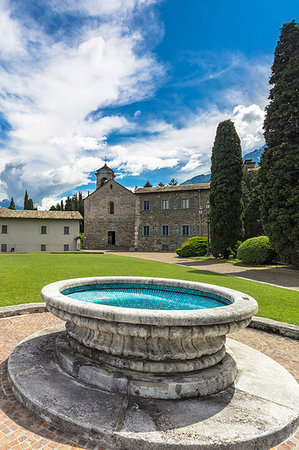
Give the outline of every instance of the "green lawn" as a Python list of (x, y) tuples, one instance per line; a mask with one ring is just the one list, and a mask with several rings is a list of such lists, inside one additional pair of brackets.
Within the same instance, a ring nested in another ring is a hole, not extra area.
[(299, 325), (299, 296), (298, 292), (218, 274), (202, 270), (135, 258), (105, 254), (62, 254), (29, 253), (25, 254), (0, 254), (0, 306), (4, 306), (24, 303), (41, 301), (40, 294), (42, 287), (48, 283), (68, 278), (91, 276), (110, 276), (114, 275), (133, 276), (147, 276), (172, 278), (216, 284), (245, 292), (255, 298), (259, 304), (259, 316), (270, 318)]

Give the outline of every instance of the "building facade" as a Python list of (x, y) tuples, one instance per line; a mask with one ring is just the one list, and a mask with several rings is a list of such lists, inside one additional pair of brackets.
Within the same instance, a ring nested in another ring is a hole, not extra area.
[(0, 252), (18, 252), (41, 251), (73, 251), (80, 250), (80, 242), (79, 231), (80, 221), (83, 219), (80, 213), (76, 211), (50, 211), (24, 210), (13, 210), (2, 208), (0, 210)]
[(207, 224), (208, 212), (206, 206), (209, 199), (209, 183), (203, 184), (144, 188), (139, 188), (134, 193), (122, 186), (114, 180), (115, 176), (113, 171), (106, 164), (96, 172), (97, 179), (96, 190), (84, 199), (84, 209), (85, 213), (84, 224), (84, 248), (89, 249), (122, 248), (146, 251), (176, 250), (191, 236), (207, 236)]
[(135, 245), (135, 250), (146, 251), (154, 251), (169, 250), (174, 251), (192, 236), (207, 236), (207, 224), (208, 212), (206, 206), (209, 199), (209, 184), (203, 184), (142, 188), (136, 190), (136, 200)]
[(114, 172), (106, 164), (96, 172), (97, 180), (97, 186), (96, 190), (84, 199), (84, 246), (86, 249), (119, 248), (129, 248), (134, 246), (135, 224), (135, 203), (136, 201), (134, 193), (122, 186), (114, 180)]

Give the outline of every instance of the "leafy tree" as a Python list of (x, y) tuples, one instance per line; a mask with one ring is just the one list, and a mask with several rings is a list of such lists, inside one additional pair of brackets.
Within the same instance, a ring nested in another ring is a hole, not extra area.
[(16, 208), (15, 209), (15, 204), (12, 196), (11, 198), (10, 204), (8, 208), (8, 209), (15, 210)]
[(148, 187), (152, 187), (152, 185), (148, 180), (144, 185), (143, 187), (147, 188)]
[(158, 185), (159, 187), (163, 187), (166, 185), (162, 182), (159, 182)]
[(179, 183), (178, 182), (176, 179), (172, 178), (170, 182), (167, 184), (170, 186), (175, 186)]
[(231, 120), (227, 120), (222, 122), (218, 125), (212, 153), (211, 179), (210, 198), (210, 214), (211, 234), (212, 252), (214, 256), (222, 255), (225, 259), (229, 256), (231, 248), (234, 248), (238, 240), (242, 239), (242, 222), (241, 218), (242, 210), (242, 185), (243, 163), (241, 153), (240, 139)]
[(298, 90), (299, 86), (299, 67), (298, 63), (299, 53), (299, 33), (298, 24), (293, 21), (283, 25), (278, 43), (275, 51), (271, 77), (269, 83), (274, 86), (270, 89), (269, 104), (266, 109), (266, 115), (264, 125), (264, 134), (267, 146), (261, 158), (261, 168), (259, 172), (259, 178), (261, 185), (261, 219), (264, 231), (269, 238), (274, 249), (284, 261), (299, 267), (299, 186), (298, 182), (299, 166), (298, 140), (299, 128), (298, 120), (299, 106)]
[(52, 211), (58, 210), (57, 209), (57, 205), (55, 206), (56, 205), (52, 205), (49, 210)]

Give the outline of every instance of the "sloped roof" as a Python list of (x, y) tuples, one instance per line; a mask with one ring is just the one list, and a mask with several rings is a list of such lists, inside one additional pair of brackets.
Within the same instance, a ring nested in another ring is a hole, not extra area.
[(181, 185), (171, 186), (157, 187), (139, 188), (134, 192), (137, 194), (160, 193), (167, 192), (180, 191), (201, 190), (209, 189), (210, 187), (210, 183), (203, 183), (199, 184)]
[(83, 218), (78, 211), (50, 211), (28, 210), (13, 210), (5, 208), (0, 208), (0, 218), (19, 219), (57, 219), (64, 220), (62, 219), (75, 220), (82, 220)]

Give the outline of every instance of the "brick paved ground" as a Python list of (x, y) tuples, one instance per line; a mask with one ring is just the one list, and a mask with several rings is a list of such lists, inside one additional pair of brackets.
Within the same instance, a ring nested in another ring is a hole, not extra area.
[[(16, 400), (7, 383), (7, 358), (17, 343), (29, 335), (44, 328), (57, 324), (61, 321), (48, 313), (34, 314), (0, 319), (0, 439), (0, 450), (43, 449), (95, 449), (100, 450), (96, 443), (89, 443), (75, 436), (70, 435), (47, 424), (29, 412)], [(250, 329), (235, 332), (231, 337), (239, 341), (247, 344), (261, 351), (279, 362), (299, 380), (299, 369), (297, 359), (299, 343), (293, 340)], [(298, 432), (275, 449), (282, 450), (299, 448), (299, 435)]]

